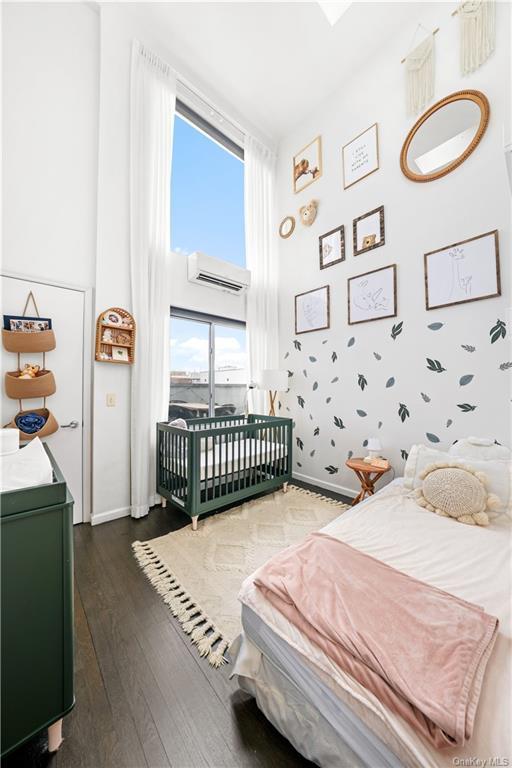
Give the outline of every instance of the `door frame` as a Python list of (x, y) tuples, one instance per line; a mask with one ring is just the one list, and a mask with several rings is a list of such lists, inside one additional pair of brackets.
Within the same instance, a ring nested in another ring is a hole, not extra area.
[(93, 363), (94, 340), (93, 329), (93, 309), (94, 291), (93, 287), (87, 287), (50, 280), (46, 278), (2, 270), (0, 276), (43, 285), (75, 291), (83, 294), (84, 302), (82, 351), (83, 357), (82, 402), (82, 517), (82, 523), (90, 523), (91, 519), (92, 489), (92, 395), (94, 368)]

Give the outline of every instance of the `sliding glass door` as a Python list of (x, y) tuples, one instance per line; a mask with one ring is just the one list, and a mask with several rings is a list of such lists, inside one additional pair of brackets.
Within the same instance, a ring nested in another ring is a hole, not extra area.
[(245, 408), (247, 385), (247, 371), (245, 325), (239, 322), (177, 309), (172, 309), (170, 321), (170, 359), (171, 363), (170, 378), (169, 420), (177, 418), (194, 418), (211, 415), (229, 415), (243, 413)]

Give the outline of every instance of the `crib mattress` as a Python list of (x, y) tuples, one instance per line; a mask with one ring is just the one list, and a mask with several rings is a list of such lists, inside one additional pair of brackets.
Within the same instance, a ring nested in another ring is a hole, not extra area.
[[(210, 480), (214, 478), (235, 475), (249, 469), (273, 462), (287, 456), (287, 446), (280, 443), (258, 440), (253, 438), (230, 443), (223, 443), (200, 453), (200, 462), (201, 480)], [(187, 477), (188, 464), (187, 457), (183, 456), (175, 464), (170, 457), (166, 457), (164, 462), (167, 469), (184, 477)]]

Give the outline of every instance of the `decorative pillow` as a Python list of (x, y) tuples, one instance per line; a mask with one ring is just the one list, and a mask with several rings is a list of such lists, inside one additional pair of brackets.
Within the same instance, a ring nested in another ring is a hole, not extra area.
[(470, 436), (466, 438), (458, 440), (450, 447), (449, 452), (450, 455), (464, 458), (490, 461), (498, 459), (512, 459), (512, 453), (508, 447), (495, 443), (493, 439)]
[(489, 524), (488, 509), (492, 510), (501, 504), (500, 499), (494, 494), (489, 494), (486, 487), (487, 478), (484, 473), (473, 470), (471, 467), (449, 462), (432, 464), (421, 472), (422, 486), (416, 490), (417, 503), (423, 507), (442, 516), (454, 518), (458, 521), (467, 524), (485, 526)]
[[(472, 470), (484, 473), (487, 477), (487, 486), (490, 493), (494, 493), (500, 500), (500, 505), (493, 509), (494, 514), (500, 514), (504, 512), (510, 515), (510, 505), (512, 501), (511, 485), (512, 479), (512, 463), (509, 459), (501, 458), (478, 459), (471, 456), (460, 456), (445, 452), (423, 445), (414, 445), (411, 449), (404, 472), (404, 487), (410, 490), (419, 488), (422, 484), (421, 473), (430, 465), (434, 463), (449, 463), (462, 466), (468, 465)], [(452, 449), (461, 442), (463, 446), (466, 441), (460, 441), (452, 446)]]

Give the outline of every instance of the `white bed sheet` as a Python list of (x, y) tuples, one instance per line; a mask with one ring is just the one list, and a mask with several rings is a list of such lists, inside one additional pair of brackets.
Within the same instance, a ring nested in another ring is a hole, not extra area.
[[(265, 600), (249, 578), (242, 585), (240, 600), (259, 616), (272, 630), (301, 655), (305, 664), (313, 668), (322, 680), (344, 701), (348, 700), (353, 711), (379, 735), (405, 765), (432, 766), (443, 768), (454, 765), (454, 760), (477, 758), (488, 761), (492, 757), (511, 760), (511, 751), (511, 617), (511, 522), (505, 515), (498, 518), (487, 528), (460, 524), (450, 519), (437, 516), (419, 507), (399, 480), (393, 482), (374, 497), (347, 511), (323, 529), (328, 534), (414, 577), (481, 606), (500, 620), (499, 634), (486, 671), (472, 739), (463, 747), (437, 751), (399, 717), (381, 704), (378, 699), (341, 670), (338, 666)], [(256, 659), (251, 657), (250, 648), (236, 660), (234, 673), (251, 677)]]
[[(201, 480), (211, 479), (215, 468), (215, 477), (229, 475), (241, 471), (284, 458), (287, 454), (287, 446), (279, 443), (254, 439), (231, 443), (222, 443), (215, 446), (215, 455), (212, 447), (207, 451), (201, 451), (200, 457), (201, 465)], [(168, 461), (168, 469), (186, 473), (187, 467), (187, 457), (185, 456), (182, 462), (178, 462), (178, 467), (173, 467), (172, 462)]]

